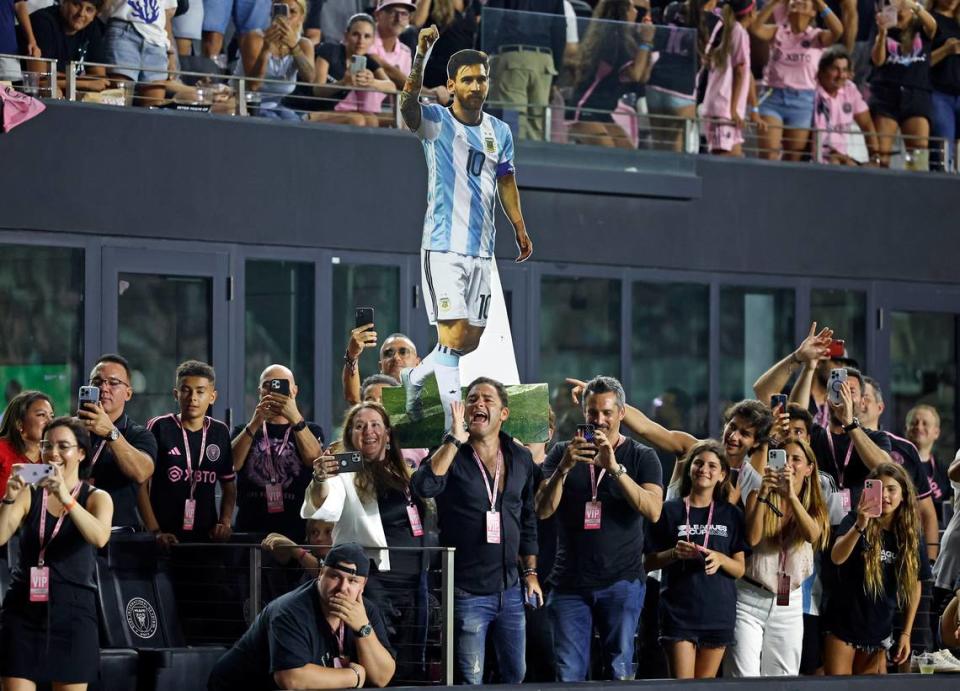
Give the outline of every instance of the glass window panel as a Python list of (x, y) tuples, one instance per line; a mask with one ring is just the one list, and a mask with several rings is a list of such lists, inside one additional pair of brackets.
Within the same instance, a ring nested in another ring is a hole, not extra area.
[(869, 364), (866, 360), (866, 322), (867, 300), (865, 292), (836, 289), (824, 289), (816, 288), (811, 291), (811, 319), (817, 322), (818, 328), (829, 327), (834, 331), (834, 338), (844, 340), (849, 357), (855, 358), (866, 372)]
[(794, 348), (795, 293), (794, 289), (784, 289), (723, 286), (720, 290), (720, 306), (719, 391), (720, 411), (713, 411), (718, 414), (731, 403), (746, 398), (754, 398), (753, 383), (762, 373)]
[(129, 361), (134, 369), (130, 377), (135, 394), (125, 409), (132, 419), (141, 423), (153, 417), (176, 409), (172, 393), (175, 386), (174, 375), (177, 365), (186, 359), (196, 359), (211, 363), (211, 278), (121, 272), (118, 277), (118, 349)]
[(74, 409), (76, 390), (85, 374), (81, 372), (82, 363), (84, 260), (83, 249), (12, 245), (4, 245), (0, 254), (0, 333), (4, 334), (0, 347), (0, 382), (4, 397), (0, 405), (5, 406), (10, 399), (22, 390), (35, 389), (43, 391), (52, 398), (56, 414), (66, 414)]
[(681, 429), (701, 438), (708, 434), (709, 340), (709, 286), (694, 284), (657, 284), (636, 282), (632, 289), (632, 379), (629, 394), (631, 402), (652, 418), (669, 429)]
[(887, 397), (889, 428), (897, 433), (904, 433), (907, 412), (917, 404), (933, 405), (941, 417), (940, 436), (934, 448), (934, 455), (945, 467), (952, 460), (957, 446), (956, 421), (957, 371), (956, 316), (943, 313), (906, 312), (893, 311), (890, 316), (891, 343), (890, 348), (890, 393)]
[(540, 381), (549, 383), (552, 404), (557, 417), (557, 439), (569, 439), (583, 419), (581, 414), (572, 403), (564, 380), (567, 376), (587, 379), (600, 374), (620, 377), (621, 311), (621, 284), (619, 280), (544, 275), (541, 286), (540, 341)]
[(333, 424), (337, 426), (342, 423), (346, 405), (344, 400), (341, 376), (343, 355), (350, 331), (355, 327), (355, 308), (360, 307), (374, 307), (375, 327), (379, 338), (377, 347), (365, 349), (360, 359), (359, 368), (361, 379), (379, 372), (379, 348), (387, 336), (400, 330), (400, 266), (345, 264), (335, 264), (333, 274), (333, 321), (331, 337), (334, 362), (331, 386), (332, 394)]
[(297, 404), (306, 420), (315, 420), (314, 399), (315, 386), (314, 351), (315, 301), (315, 269), (313, 263), (273, 260), (247, 260), (245, 272), (245, 320), (244, 409), (240, 421), (248, 420), (257, 403), (260, 373), (270, 364), (279, 363), (292, 368), (298, 388)]

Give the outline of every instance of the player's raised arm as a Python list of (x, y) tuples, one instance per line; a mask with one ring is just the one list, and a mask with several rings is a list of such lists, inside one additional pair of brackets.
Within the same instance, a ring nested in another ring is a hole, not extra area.
[(423, 80), (423, 72), (430, 50), (439, 37), (439, 31), (434, 24), (427, 28), (421, 29), (418, 36), (417, 50), (409, 73), (400, 96), (400, 111), (404, 122), (410, 130), (416, 132), (420, 126), (422, 113), (419, 98)]

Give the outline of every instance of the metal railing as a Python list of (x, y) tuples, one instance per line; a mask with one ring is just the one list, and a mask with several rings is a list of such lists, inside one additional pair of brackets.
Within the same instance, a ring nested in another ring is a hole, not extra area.
[[(316, 576), (315, 572), (274, 558), (253, 535), (236, 534), (230, 543), (183, 543), (173, 546), (161, 560), (161, 568), (167, 569), (173, 583), (177, 610), (187, 645), (233, 645), (270, 601)], [(430, 556), (427, 598), (427, 629), (423, 654), (427, 665), (421, 678), (403, 678), (401, 665), (392, 683), (396, 685), (452, 685), (454, 680), (453, 617), (454, 548), (391, 548), (391, 552), (414, 552)], [(399, 635), (390, 642), (398, 653), (398, 661), (403, 659), (404, 636)], [(306, 544), (294, 546), (290, 544), (281, 549), (294, 550), (299, 547), (309, 552), (325, 547)], [(381, 611), (388, 626), (391, 615)], [(406, 612), (402, 609), (398, 612), (401, 618)]]
[[(133, 66), (70, 62), (65, 72), (58, 74), (55, 59), (29, 59), (44, 64), (43, 71), (24, 70), (21, 82), (13, 87), (37, 97), (101, 103), (112, 106), (136, 106), (169, 108), (230, 116), (261, 116), (359, 126), (402, 127), (396, 90), (381, 90), (353, 86), (329, 85), (341, 94), (334, 96), (316, 96), (314, 83), (273, 79), (254, 79), (240, 75), (210, 72), (153, 70)], [(709, 154), (710, 149), (703, 136), (709, 124), (732, 124), (729, 120), (703, 117), (687, 118), (668, 113), (650, 112), (642, 98), (631, 104), (623, 101), (614, 112), (580, 108), (580, 115), (597, 115), (588, 123), (572, 121), (570, 105), (558, 99), (535, 109), (519, 109), (517, 104), (488, 101), (486, 108), (507, 121), (516, 132), (521, 118), (541, 117), (545, 141), (556, 144), (573, 144)], [(909, 147), (909, 141), (919, 139), (900, 134), (889, 138), (880, 159), (868, 156), (862, 133), (811, 128), (804, 128), (808, 145), (792, 158), (820, 164), (836, 163), (839, 157), (824, 154), (823, 142), (829, 137), (844, 136), (850, 154), (841, 161), (848, 165), (892, 168), (899, 170), (932, 170), (954, 174), (958, 172), (957, 142), (928, 136), (925, 146)], [(765, 148), (756, 126), (748, 120), (743, 127), (742, 155), (747, 158), (778, 159), (783, 151)], [(137, 82), (110, 76), (118, 69), (164, 75), (163, 80)], [(382, 98), (377, 111), (361, 109), (369, 93)], [(618, 127), (620, 132), (611, 137), (612, 128), (601, 133), (597, 129), (598, 120)], [(104, 68), (106, 78), (82, 73), (91, 68)], [(345, 102), (357, 105), (353, 111), (342, 106)], [(146, 94), (163, 88), (162, 95)], [(0, 55), (25, 61), (22, 56)]]

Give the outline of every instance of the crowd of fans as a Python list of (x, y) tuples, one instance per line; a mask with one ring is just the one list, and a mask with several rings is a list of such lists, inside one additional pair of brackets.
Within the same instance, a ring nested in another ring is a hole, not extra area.
[[(182, 548), (182, 543), (226, 543), (234, 531), (261, 535), (263, 550), (296, 573), (212, 671), (210, 689), (256, 683), (258, 688), (385, 686), (394, 678), (427, 681), (428, 584), (438, 546), (455, 548), (452, 628), (456, 679), (468, 683), (634, 678), (640, 676), (688, 678), (866, 674), (931, 669), (960, 671), (948, 648), (959, 648), (960, 512), (938, 537), (953, 486), (960, 491), (960, 460), (944, 465), (932, 456), (940, 431), (937, 410), (921, 403), (907, 414), (902, 436), (879, 428), (884, 406), (882, 387), (834, 347), (830, 329), (815, 330), (754, 383), (755, 396), (725, 410), (722, 439), (701, 439), (664, 427), (627, 402), (622, 385), (610, 376), (566, 380), (584, 418), (574, 438), (525, 445), (502, 432), (510, 413), (508, 391), (498, 382), (481, 376), (452, 404), (450, 428), (433, 449), (403, 449), (380, 398), (401, 369), (419, 363), (415, 345), (401, 333), (381, 340), (370, 323), (349, 333), (342, 370), (344, 400), (351, 404), (336, 442), (298, 411), (296, 377), (285, 365), (273, 364), (261, 373), (257, 406), (233, 429), (208, 415), (217, 395), (215, 371), (206, 363), (186, 360), (173, 375), (175, 409), (140, 425), (124, 412), (133, 394), (130, 363), (115, 353), (99, 357), (72, 415), (57, 417), (47, 394), (25, 390), (9, 401), (0, 426), (0, 545), (18, 535), (20, 544), (0, 617), (0, 674), (5, 686), (18, 680), (84, 684), (97, 679), (96, 553), (117, 530), (149, 532), (173, 564), (177, 597), (185, 595), (176, 570), (214, 565), (222, 552)], [(380, 347), (379, 371), (361, 381), (357, 362), (365, 349)], [(654, 447), (679, 459), (668, 478)]]
[[(889, 166), (892, 155), (901, 154), (908, 168), (950, 170), (954, 165), (960, 106), (960, 27), (957, 0), (878, 0), (866, 4), (844, 0), (682, 0), (593, 0), (419, 0), (61, 0), (3, 0), (0, 4), (0, 54), (22, 54), (27, 74), (47, 71), (36, 58), (56, 59), (62, 90), (68, 63), (74, 61), (79, 90), (97, 92), (118, 87), (139, 105), (155, 105), (169, 97), (179, 102), (216, 103), (230, 113), (237, 105), (229, 87), (176, 76), (179, 68), (249, 77), (247, 110), (260, 116), (370, 127), (394, 126), (393, 97), (409, 70), (419, 27), (437, 25), (440, 35), (424, 77), (423, 99), (448, 104), (447, 60), (458, 49), (479, 47), (493, 54), (491, 107), (515, 111), (520, 138), (557, 140), (624, 148), (649, 147), (741, 156), (748, 147), (767, 159), (812, 160), (845, 165)], [(20, 60), (0, 57), (0, 79), (21, 79)], [(115, 64), (108, 69), (86, 63)]]

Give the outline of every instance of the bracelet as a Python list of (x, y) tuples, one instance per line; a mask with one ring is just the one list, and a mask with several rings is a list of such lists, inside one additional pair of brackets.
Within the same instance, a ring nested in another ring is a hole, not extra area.
[(319, 484), (325, 483), (328, 479), (326, 475), (321, 475), (315, 472), (313, 474), (313, 481)]
[(346, 350), (343, 358), (345, 366), (353, 373), (357, 371), (358, 360), (350, 357), (348, 352)]
[(865, 536), (866, 530), (867, 528), (865, 527), (861, 529), (854, 524), (854, 526), (857, 531), (860, 535), (861, 536)]
[(301, 421), (295, 424), (291, 427), (292, 432), (297, 433), (301, 431), (306, 428), (307, 424), (305, 419), (301, 419)]
[(305, 555), (307, 551), (303, 548), (298, 548), (295, 552), (295, 557), (298, 562), (300, 562)]
[[(759, 114), (760, 111), (758, 106), (750, 106), (749, 109), (749, 113), (754, 114)], [(794, 352), (794, 358), (799, 365), (801, 361), (796, 359), (796, 355)]]
[(828, 5), (827, 7), (823, 7), (825, 8), (819, 12), (820, 16), (825, 19), (828, 15), (834, 13)]
[(5, 496), (2, 500), (2, 503), (7, 505), (11, 505), (15, 503), (17, 499), (7, 499)]
[(244, 431), (251, 439), (255, 439), (255, 434), (250, 430), (249, 425), (245, 425), (244, 427)]
[(645, 51), (652, 51), (653, 47), (653, 45), (649, 43), (643, 42), (638, 45), (638, 50)]
[(71, 512), (77, 506), (77, 502), (75, 498), (71, 497), (70, 503), (63, 505), (66, 512)]
[(353, 688), (360, 688), (361, 684), (361, 679), (358, 671), (354, 667), (350, 666), (347, 667), (354, 672), (356, 676), (357, 680), (356, 686)]
[(536, 568), (525, 568), (522, 572), (522, 576), (536, 575), (538, 573), (537, 572)]

